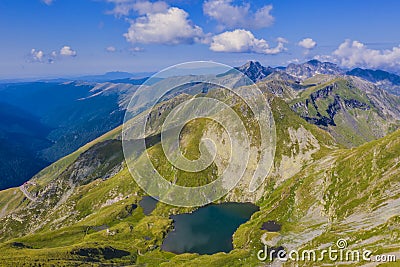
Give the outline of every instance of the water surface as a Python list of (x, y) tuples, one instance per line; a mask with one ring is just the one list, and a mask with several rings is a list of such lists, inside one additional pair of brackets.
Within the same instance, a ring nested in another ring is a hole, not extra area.
[(260, 209), (252, 203), (224, 203), (222, 204), (213, 204), (202, 207), (190, 214), (185, 214), (170, 216), (174, 221), (174, 230), (168, 233), (161, 247), (163, 250), (179, 254), (184, 253), (213, 254), (219, 252), (228, 252), (233, 249), (232, 240), (232, 236), (238, 227), (249, 219), (253, 213)]
[(139, 204), (142, 208), (143, 209), (143, 213), (147, 216), (151, 214), (151, 213), (155, 208), (158, 201), (155, 199), (149, 196), (144, 196), (139, 202)]

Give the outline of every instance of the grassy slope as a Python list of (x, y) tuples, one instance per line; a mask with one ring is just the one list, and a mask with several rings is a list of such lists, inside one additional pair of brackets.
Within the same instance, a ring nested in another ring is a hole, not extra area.
[[(344, 78), (337, 78), (330, 81), (309, 88), (301, 92), (298, 98), (290, 101), (291, 106), (301, 103), (305, 105), (296, 110), (302, 116), (317, 120), (324, 118), (330, 118), (331, 116), (328, 111), (329, 107), (334, 103), (335, 99), (340, 99), (341, 105), (340, 110), (335, 114), (333, 118), (335, 125), (322, 126), (320, 127), (330, 132), (335, 138), (337, 142), (348, 147), (358, 146), (366, 142), (380, 138), (398, 128), (399, 122), (383, 114), (375, 105), (368, 94), (356, 86), (351, 80)], [(326, 88), (333, 85), (336, 86), (328, 95), (318, 97), (314, 103), (311, 98), (312, 94), (317, 94)], [(344, 103), (347, 101), (356, 101), (365, 105), (369, 109), (349, 107)], [(400, 103), (397, 98), (397, 105)], [(386, 103), (388, 106), (392, 103)], [(392, 98), (390, 101), (394, 101)]]
[[(320, 233), (300, 246), (301, 249), (315, 249), (324, 244), (334, 244), (338, 238), (345, 238), (353, 248), (373, 250), (374, 254), (399, 252), (400, 246), (399, 236), (400, 217), (398, 213), (378, 213), (368, 221), (373, 222), (379, 217), (385, 218), (382, 222), (372, 226), (364, 226), (350, 230), (356, 220), (343, 223), (353, 214), (367, 214), (377, 210), (381, 203), (399, 199), (400, 169), (398, 168), (399, 160), (398, 151), (400, 151), (400, 130), (382, 139), (377, 140), (354, 149), (342, 149), (321, 159), (287, 181), (258, 203), (261, 207), (260, 211), (254, 214), (250, 221), (240, 226), (234, 236), (234, 245), (236, 249), (227, 254), (221, 253), (210, 256), (197, 256), (185, 254), (174, 257), (169, 264), (179, 266), (243, 266), (256, 266), (260, 264), (255, 253), (263, 247), (260, 239), (263, 234), (267, 233), (267, 237), (277, 235), (260, 229), (263, 222), (274, 220), (282, 224), (282, 230), (279, 235), (283, 236), (280, 244), (287, 247), (292, 242), (291, 238), (306, 235), (308, 231), (323, 229)], [(311, 210), (317, 210), (321, 212), (319, 216), (312, 215)], [(376, 164), (373, 172), (365, 171), (370, 168), (372, 164)], [(391, 190), (398, 193), (392, 195), (386, 193)], [(323, 222), (329, 222), (328, 226), (322, 227)], [(384, 266), (397, 266), (395, 262)], [(308, 265), (302, 261), (300, 265)]]
[[(143, 194), (134, 181), (126, 168), (107, 180), (98, 179), (88, 184), (78, 186), (68, 200), (46, 216), (50, 222), (32, 234), (6, 240), (1, 244), (0, 260), (3, 264), (14, 265), (30, 264), (35, 261), (49, 267), (52, 263), (58, 266), (84, 263), (91, 260), (90, 266), (97, 265), (96, 261), (112, 265), (148, 264), (150, 266), (164, 265), (169, 266), (225, 266), (259, 265), (254, 253), (261, 247), (260, 238), (265, 232), (259, 229), (265, 220), (276, 220), (283, 225), (282, 235), (289, 237), (309, 228), (317, 229), (319, 225), (314, 222), (304, 222), (304, 218), (308, 216), (308, 211), (316, 204), (323, 212), (323, 219), (328, 218), (336, 223), (332, 227), (303, 246), (312, 245), (334, 240), (333, 229), (340, 229), (337, 222), (357, 211), (359, 207), (373, 209), (383, 201), (383, 192), (389, 183), (398, 183), (398, 160), (396, 152), (400, 150), (399, 145), (400, 135), (399, 131), (383, 139), (369, 143), (356, 149), (332, 151), (334, 143), (330, 135), (313, 125), (307, 123), (292, 112), (286, 104), (277, 97), (271, 102), (277, 127), (278, 143), (276, 157), (278, 163), (284, 155), (290, 155), (299, 150), (299, 144), (291, 143), (287, 129), (302, 126), (320, 141), (322, 148), (312, 156), (316, 162), (304, 167), (301, 172), (285, 181), (275, 189), (273, 182), (267, 184), (266, 193), (259, 203), (261, 210), (252, 216), (250, 221), (240, 227), (234, 236), (234, 244), (235, 248), (232, 252), (201, 256), (194, 254), (175, 255), (159, 249), (165, 235), (172, 225), (168, 215), (190, 211), (190, 209), (176, 208), (160, 203), (150, 216), (145, 216), (139, 206), (135, 208)], [(54, 180), (84, 152), (98, 142), (117, 137), (121, 129), (116, 129), (61, 160), (36, 175), (34, 181), (42, 186)], [(13, 210), (17, 207), (24, 208), (30, 205), (17, 188), (0, 192), (0, 200), (13, 199), (2, 206), (8, 205), (7, 211)], [(348, 236), (353, 240), (364, 240), (377, 232), (383, 236), (388, 233), (387, 227), (380, 225), (377, 229), (368, 231), (356, 231)], [(193, 136), (189, 143), (198, 143), (200, 135), (195, 134), (205, 126), (201, 123), (190, 126), (184, 130)], [(375, 172), (365, 171), (372, 161), (371, 157), (375, 150)], [(198, 152), (195, 145), (186, 151), (188, 156), (195, 158)], [(149, 149), (156, 157), (161, 158), (157, 145)], [(399, 220), (394, 217), (387, 224), (396, 226)], [(193, 182), (184, 175), (181, 180), (184, 184)], [(394, 251), (398, 243), (392, 240), (391, 244)], [(114, 257), (110, 257), (109, 250), (114, 250)], [(108, 227), (109, 235), (103, 227)], [(334, 192), (341, 192), (340, 197)]]

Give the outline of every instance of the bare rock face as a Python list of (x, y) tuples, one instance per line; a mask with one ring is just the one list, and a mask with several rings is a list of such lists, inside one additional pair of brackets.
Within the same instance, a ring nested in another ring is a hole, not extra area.
[(255, 61), (249, 61), (244, 65), (236, 69), (240, 71), (250, 78), (253, 82), (257, 82), (263, 79), (275, 71), (275, 69), (270, 67), (266, 67), (262, 66), (259, 62)]
[(82, 185), (87, 184), (97, 179), (106, 179), (110, 177), (114, 174), (118, 172), (122, 169), (123, 156), (122, 149), (122, 145), (121, 141), (117, 140), (108, 140), (101, 143), (95, 145), (87, 151), (81, 154), (72, 166), (66, 171), (70, 173), (70, 179), (73, 183)]
[(286, 67), (285, 72), (293, 76), (303, 80), (314, 76), (318, 74), (336, 75), (340, 75), (345, 73), (345, 71), (335, 64), (328, 62), (321, 62), (317, 60), (312, 60), (302, 64), (293, 64), (295, 63), (290, 64)]

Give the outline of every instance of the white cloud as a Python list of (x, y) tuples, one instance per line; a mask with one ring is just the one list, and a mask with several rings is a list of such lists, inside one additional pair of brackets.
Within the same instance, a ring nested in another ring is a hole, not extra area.
[(66, 57), (75, 57), (77, 54), (77, 52), (73, 50), (68, 46), (63, 46), (58, 53), (55, 51), (49, 52), (51, 53), (46, 53), (42, 50), (38, 49), (31, 49), (29, 56), (27, 60), (28, 62), (35, 63), (47, 63), (51, 64), (55, 62), (56, 60), (60, 59), (61, 56)]
[(35, 63), (50, 63), (48, 64), (54, 63), (55, 60), (57, 56), (57, 53), (54, 51), (48, 54), (44, 52), (42, 51), (44, 50), (31, 49), (31, 51), (27, 60), (28, 62)]
[(277, 54), (282, 52), (286, 50), (284, 44), (288, 42), (283, 38), (278, 38), (277, 41), (278, 43), (276, 47), (271, 48), (267, 41), (263, 39), (259, 39), (255, 38), (253, 34), (249, 31), (242, 29), (237, 29), (233, 31), (227, 31), (213, 37), (210, 46), (210, 50), (217, 52), (250, 52), (264, 54)]
[(368, 48), (366, 45), (358, 41), (345, 40), (333, 53), (333, 56), (337, 61), (340, 65), (347, 67), (355, 67), (355, 66), (371, 68), (382, 68), (387, 69), (400, 67), (400, 46), (394, 47), (392, 49), (378, 50)]
[(38, 62), (42, 62), (44, 58), (44, 52), (41, 50), (31, 49), (31, 53), (30, 53), (32, 61)]
[(134, 5), (134, 10), (138, 12), (140, 14), (138, 15), (143, 15), (151, 13), (163, 13), (167, 12), (168, 8), (168, 4), (162, 1), (158, 1), (153, 3), (148, 1), (137, 1)]
[(302, 40), (297, 44), (300, 46), (306, 49), (311, 49), (315, 48), (317, 44), (313, 39), (309, 38), (306, 38)]
[(233, 5), (232, 0), (208, 0), (203, 3), (203, 12), (208, 16), (216, 20), (219, 24), (221, 28), (227, 28), (231, 29), (236, 28), (244, 28), (253, 29), (264, 28), (272, 25), (274, 21), (274, 17), (270, 13), (272, 9), (272, 5), (266, 5), (253, 13), (250, 9), (250, 4), (237, 5)]
[(188, 18), (188, 13), (181, 9), (175, 7), (167, 8), (167, 11), (162, 13), (149, 13), (134, 20), (131, 20), (131, 24), (128, 30), (124, 35), (127, 41), (131, 43), (142, 43), (146, 44), (150, 43), (167, 44), (175, 45), (182, 43), (188, 43), (199, 42), (204, 35), (202, 29), (198, 26), (193, 24)]
[(113, 46), (108, 46), (106, 49), (106, 51), (111, 53), (116, 52), (116, 48)]
[(322, 62), (330, 62), (338, 64), (339, 63), (336, 58), (335, 58), (331, 55), (316, 55), (312, 57), (314, 58), (312, 59), (315, 59)]
[(112, 14), (116, 16), (128, 16), (132, 11), (136, 11), (140, 15), (151, 13), (157, 13), (166, 12), (168, 8), (168, 4), (163, 1), (159, 1), (153, 2), (142, 0), (106, 0), (107, 2), (115, 4), (115, 8), (107, 13)]
[(134, 10), (134, 1), (130, 0), (105, 0), (109, 3), (111, 3), (115, 4), (115, 5), (114, 9), (107, 12), (108, 14), (112, 14), (116, 16), (125, 16), (129, 15), (130, 12)]
[[(205, 42), (206, 35), (203, 32), (202, 28), (192, 23), (187, 12), (177, 7), (170, 7), (166, 2), (162, 1), (151, 2), (146, 0), (104, 0), (115, 5), (114, 9), (108, 13), (125, 18), (130, 23), (130, 27), (124, 35), (127, 41), (133, 44), (141, 43), (144, 44), (160, 44), (175, 45), (183, 43)], [(133, 11), (138, 16), (134, 19), (128, 18)]]
[(43, 3), (47, 5), (51, 5), (53, 2), (53, 0), (42, 0)]
[(68, 56), (75, 57), (77, 54), (78, 53), (74, 50), (70, 48), (72, 47), (68, 46), (63, 46), (60, 50), (60, 55), (63, 56)]

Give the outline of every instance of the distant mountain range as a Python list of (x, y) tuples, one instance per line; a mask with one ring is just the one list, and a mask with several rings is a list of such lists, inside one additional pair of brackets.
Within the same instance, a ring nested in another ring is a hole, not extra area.
[(375, 84), (381, 88), (386, 90), (391, 93), (396, 95), (400, 95), (400, 76), (395, 74), (380, 70), (375, 70), (356, 68), (348, 72), (345, 74), (359, 77), (369, 81)]
[(113, 71), (102, 74), (98, 74), (78, 76), (74, 76), (50, 77), (28, 78), (0, 79), (0, 83), (16, 83), (39, 82), (48, 82), (59, 83), (71, 81), (75, 81), (98, 82), (105, 82), (114, 80), (127, 79), (142, 79), (150, 76), (154, 74), (153, 72), (140, 72), (132, 73), (120, 71)]
[(331, 75), (338, 75), (343, 74), (346, 72), (345, 71), (335, 64), (328, 62), (321, 62), (317, 60), (311, 60), (302, 64), (296, 64), (292, 63), (290, 64), (284, 69), (286, 73), (301, 79), (307, 79), (312, 77), (318, 74)]
[(381, 70), (376, 70), (356, 68), (351, 70), (344, 69), (333, 63), (327, 62), (321, 62), (317, 60), (311, 60), (301, 64), (290, 63), (287, 67), (281, 67), (275, 68), (262, 66), (259, 62), (250, 61), (244, 65), (237, 68), (251, 78), (255, 83), (267, 77), (272, 74), (281, 73), (286, 75), (286, 79), (299, 80), (303, 81), (316, 76), (317, 75), (325, 75), (342, 76), (346, 75), (359, 77), (370, 82), (383, 89), (395, 95), (400, 95), (400, 76), (396, 74)]
[(114, 84), (102, 85), (110, 89), (106, 93), (96, 90), (100, 85), (93, 83), (82, 83), (78, 82), (54, 83), (36, 82), (32, 83), (0, 84), (0, 98), (3, 102), (0, 109), (1, 122), (0, 133), (0, 152), (2, 160), (0, 164), (0, 185), (2, 189), (21, 184), (45, 166), (70, 153), (90, 141), (121, 124), (124, 115), (123, 98), (126, 90), (134, 90), (134, 85), (123, 84), (118, 87)]
[(141, 79), (146, 78), (152, 75), (154, 73), (149, 72), (137, 73), (132, 73), (115, 71), (113, 72), (108, 72), (104, 74), (98, 75), (94, 75), (82, 76), (74, 78), (73, 79), (78, 81), (99, 82), (103, 82), (115, 80), (132, 79), (132, 80), (137, 79)]
[[(66, 79), (37, 82), (9, 83), (0, 84), (0, 99), (2, 99), (3, 123), (15, 120), (15, 125), (24, 124), (25, 132), (19, 133), (12, 130), (17, 127), (9, 124), (0, 129), (1, 142), (0, 147), (0, 154), (9, 156), (4, 158), (1, 164), (0, 189), (21, 184), (42, 168), (77, 149), (81, 146), (121, 124), (124, 114), (124, 110), (130, 98), (137, 88), (146, 81), (149, 73), (133, 74), (125, 72), (111, 72), (103, 75), (83, 76), (70, 80)], [(348, 146), (358, 145), (362, 143), (382, 136), (396, 128), (398, 116), (397, 99), (389, 94), (399, 95), (400, 76), (380, 70), (365, 70), (361, 69), (345, 70), (332, 63), (312, 60), (301, 64), (290, 64), (286, 67), (275, 68), (262, 66), (259, 62), (250, 61), (236, 69), (242, 72), (263, 89), (286, 100), (299, 115), (308, 121), (328, 131), (337, 138), (338, 142)], [(189, 94), (206, 93), (213, 87), (190, 83), (186, 86), (178, 89), (174, 95), (184, 92)], [(26, 146), (26, 140), (33, 134), (23, 135), (33, 131), (37, 140), (34, 145)], [(30, 123), (23, 123), (27, 113), (31, 116)], [(238, 80), (234, 86), (245, 85)], [(16, 136), (11, 143), (10, 139), (11, 135)], [(220, 77), (226, 80), (228, 76)], [(234, 81), (233, 76), (228, 79)], [(153, 80), (154, 83), (162, 80)], [(307, 89), (312, 87), (313, 92)]]

